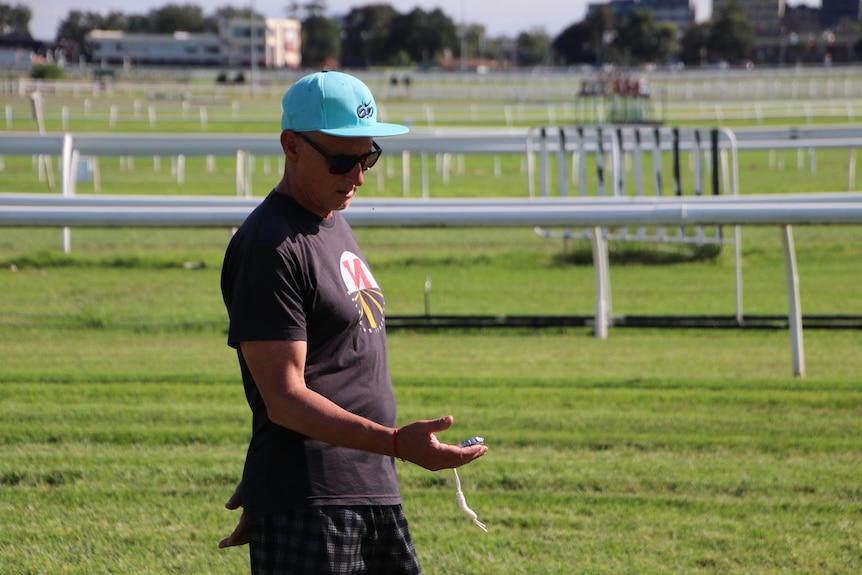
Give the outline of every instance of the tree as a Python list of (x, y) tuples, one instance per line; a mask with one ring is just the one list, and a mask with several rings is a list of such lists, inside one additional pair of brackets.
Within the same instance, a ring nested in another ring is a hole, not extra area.
[(614, 13), (606, 4), (598, 7), (592, 12), (588, 16), (585, 22), (591, 32), (590, 43), (592, 49), (597, 55), (597, 63), (603, 63), (608, 60), (609, 54), (609, 46), (612, 42), (616, 33), (614, 29)]
[(301, 5), (301, 9), (306, 13), (306, 19), (314, 17), (324, 17), (326, 10), (326, 0), (309, 0), (308, 4)]
[(341, 54), (341, 26), (334, 20), (320, 16), (311, 16), (302, 21), (302, 61), (309, 65), (317, 67), (328, 67), (334, 63), (339, 62)]
[(149, 33), (151, 29), (151, 24), (147, 15), (129, 15), (126, 20), (126, 26), (122, 29), (126, 32), (131, 33)]
[(518, 64), (526, 66), (532, 66), (548, 64), (550, 60), (550, 47), (551, 43), (550, 38), (543, 28), (535, 28), (528, 32), (523, 32), (518, 36), (517, 43)]
[[(471, 56), (481, 58), (486, 56), (485, 51), (485, 27), (477, 24), (464, 25), (464, 42), (459, 42), (459, 47), (458, 51), (459, 57), (462, 48), (466, 48), (466, 56)], [(459, 29), (459, 34), (463, 32)]]
[(256, 21), (265, 17), (254, 10), (253, 12), (249, 6), (238, 8), (231, 6), (224, 6), (217, 9), (212, 16), (205, 18), (204, 31), (212, 33), (218, 33), (220, 20), (224, 19), (228, 20), (233, 19), (245, 19), (250, 21), (253, 17)]
[(86, 41), (87, 34), (96, 29), (103, 29), (105, 20), (100, 14), (93, 12), (83, 12), (76, 10), (71, 10), (65, 20), (61, 21), (58, 27), (56, 42), (66, 55), (69, 60), (75, 60), (82, 57), (88, 59), (92, 57), (92, 52)]
[(681, 40), (680, 53), (680, 60), (687, 65), (701, 65), (705, 64), (711, 31), (711, 23), (693, 23), (687, 27)]
[(150, 32), (158, 34), (171, 34), (177, 31), (194, 32), (203, 32), (206, 27), (206, 21), (201, 6), (189, 4), (184, 5), (168, 4), (163, 7), (151, 10), (148, 14), (151, 24)]
[(13, 6), (0, 3), (0, 36), (15, 36), (29, 39), (32, 38), (29, 28), (29, 24), (32, 17), (31, 9), (27, 6), (20, 4)]
[(440, 58), (446, 50), (456, 53), (460, 44), (457, 29), (453, 21), (439, 9), (429, 12), (416, 8), (408, 14), (400, 15), (393, 19), (390, 35), (390, 42), (387, 48), (389, 54), (396, 56), (401, 53), (406, 54), (410, 61), (421, 63), (433, 62)]
[(400, 14), (390, 4), (377, 4), (352, 9), (345, 18), (343, 23), (344, 33), (342, 41), (343, 65), (348, 66), (365, 66), (384, 64), (391, 55), (387, 52), (392, 21)]
[(592, 42), (593, 34), (588, 22), (578, 22), (566, 28), (552, 41), (552, 48), (564, 64), (594, 64), (598, 58), (598, 54)]
[(752, 25), (748, 19), (745, 9), (734, 0), (730, 0), (723, 11), (714, 22), (707, 46), (709, 58), (720, 59), (729, 62), (738, 62), (742, 60), (750, 53), (755, 41), (755, 33)]
[(515, 52), (516, 40), (510, 37), (503, 36), (497, 37), (484, 37), (480, 45), (479, 55), (484, 58), (488, 58), (493, 60), (509, 62), (514, 62), (516, 58)]
[(652, 11), (637, 9), (627, 18), (620, 23), (616, 36), (611, 45), (614, 56), (617, 61), (625, 65), (636, 65), (651, 62), (663, 62), (676, 53), (676, 26), (672, 24), (656, 24)]

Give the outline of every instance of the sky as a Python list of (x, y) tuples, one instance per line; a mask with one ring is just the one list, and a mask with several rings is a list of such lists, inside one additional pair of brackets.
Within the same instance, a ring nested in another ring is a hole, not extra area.
[[(570, 25), (583, 20), (588, 4), (601, 3), (605, 0), (327, 0), (328, 16), (344, 15), (353, 7), (387, 3), (400, 13), (406, 13), (417, 7), (427, 11), (439, 8), (455, 22), (466, 21), (471, 24), (484, 25), (488, 36), (514, 35), (540, 27), (553, 37)], [(268, 17), (283, 18), (289, 0), (139, 0), (126, 7), (114, 0), (88, 0), (83, 8), (79, 0), (6, 0), (7, 5), (23, 4), (30, 7), (33, 16), (30, 23), (30, 31), (35, 39), (53, 41), (59, 24), (73, 9), (96, 12), (105, 15), (112, 11), (119, 11), (128, 14), (142, 14), (169, 4), (193, 4), (201, 7), (206, 15), (210, 15), (221, 6), (246, 6), (250, 3), (258, 13)], [(696, 0), (697, 19), (702, 20), (710, 18), (712, 0)], [(789, 0), (790, 5), (806, 4), (819, 7), (821, 0)]]

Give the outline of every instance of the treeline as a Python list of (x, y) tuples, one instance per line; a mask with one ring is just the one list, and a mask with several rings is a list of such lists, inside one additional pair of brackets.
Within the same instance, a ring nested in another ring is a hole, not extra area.
[[(617, 19), (610, 7), (602, 6), (582, 21), (574, 22), (553, 39), (543, 28), (535, 28), (515, 35), (490, 37), (482, 24), (456, 22), (440, 9), (428, 11), (418, 8), (402, 13), (385, 3), (354, 7), (344, 17), (328, 18), (326, 0), (311, 0), (305, 4), (293, 2), (286, 6), (284, 16), (302, 21), (302, 61), (306, 67), (337, 63), (345, 67), (390, 66), (434, 66), (443, 61), (495, 62), (510, 66), (609, 64), (635, 66), (647, 63), (663, 64), (676, 61), (695, 65), (721, 61), (736, 63), (750, 56), (755, 42), (755, 33), (740, 3), (732, 2), (710, 22), (691, 24), (681, 32), (674, 23), (657, 22), (650, 10), (636, 10), (629, 18)], [(55, 42), (69, 61), (89, 60), (91, 53), (85, 36), (93, 29), (119, 30), (131, 33), (217, 32), (219, 19), (226, 17), (253, 17), (249, 8), (221, 7), (211, 14), (205, 14), (200, 6), (168, 4), (141, 14), (128, 14), (115, 10), (105, 14), (83, 10), (71, 10), (59, 26)], [(25, 29), (30, 15), (29, 8), (0, 6), (0, 17), (14, 23), (5, 28)]]

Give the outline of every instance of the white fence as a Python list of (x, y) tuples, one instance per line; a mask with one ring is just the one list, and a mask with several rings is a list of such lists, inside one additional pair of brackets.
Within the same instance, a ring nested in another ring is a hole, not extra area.
[[(251, 156), (281, 156), (277, 134), (259, 135), (235, 134), (120, 134), (98, 133), (54, 133), (44, 134), (13, 132), (0, 132), (0, 156), (38, 156), (46, 158), (58, 157), (60, 188), (65, 195), (74, 195), (80, 158), (92, 158), (97, 171), (99, 157), (171, 157), (212, 156), (237, 158), (237, 194), (244, 195), (251, 187), (247, 158)], [(400, 155), (407, 161), (412, 154), (422, 155), (435, 154), (528, 154), (528, 149), (554, 156), (561, 152), (554, 141), (542, 143), (536, 133), (526, 129), (509, 129), (431, 130), (415, 129), (408, 135), (386, 140), (386, 154)], [(774, 152), (793, 150), (807, 161), (811, 170), (816, 169), (815, 151), (819, 149), (848, 149), (848, 190), (855, 190), (856, 168), (856, 148), (862, 146), (862, 126), (785, 128), (760, 128), (738, 129), (732, 133), (736, 143), (731, 145), (729, 137), (722, 136), (721, 150), (731, 150), (734, 145), (738, 151), (758, 150)], [(527, 183), (529, 196), (537, 195), (536, 180), (542, 172), (532, 160), (528, 165)], [(596, 153), (599, 146), (594, 136), (587, 134), (582, 141), (583, 153)], [(683, 150), (690, 151), (696, 144), (691, 138), (683, 137), (679, 143)], [(402, 173), (402, 186), (408, 187), (412, 178), (408, 168)], [(420, 174), (423, 196), (427, 195), (427, 173)], [(636, 150), (627, 142), (621, 151), (631, 155)], [(672, 138), (663, 138), (664, 149), (672, 145)], [(177, 169), (178, 179), (183, 177), (182, 169)], [(735, 170), (731, 167), (730, 178), (734, 177)], [(609, 129), (604, 137), (612, 137)], [(559, 129), (548, 127), (547, 132)]]
[[(773, 225), (781, 227), (785, 250), (786, 278), (795, 375), (804, 374), (801, 315), (791, 226), (813, 224), (862, 224), (862, 197), (858, 194), (807, 194), (752, 196), (649, 197), (645, 194), (634, 197), (567, 197), (562, 188), (554, 192), (545, 186), (538, 198), (533, 183), (547, 168), (547, 159), (555, 153), (567, 158), (572, 151), (551, 139), (538, 139), (527, 130), (416, 130), (405, 136), (387, 140), (387, 153), (401, 154), (406, 161), (413, 154), (522, 153), (532, 159), (534, 150), (541, 157), (538, 169), (534, 160), (528, 161), (528, 197), (523, 200), (433, 200), (377, 202), (358, 201), (345, 213), (354, 226), (489, 226), (585, 228), (592, 243), (596, 265), (595, 336), (604, 338), (612, 321), (606, 227), (678, 226)], [(0, 226), (64, 226), (65, 248), (70, 244), (69, 227), (184, 226), (233, 227), (241, 223), (258, 198), (146, 198), (93, 196), (75, 197), (76, 171), (81, 157), (128, 156), (237, 156), (237, 194), (245, 196), (250, 188), (243, 158), (247, 155), (280, 155), (277, 135), (97, 134), (31, 134), (5, 133), (0, 136), (0, 155), (59, 156), (62, 197), (42, 194), (0, 194)], [(807, 152), (812, 163), (814, 150), (824, 148), (849, 148), (848, 189), (853, 189), (856, 147), (862, 145), (862, 128), (850, 126), (802, 129), (742, 129), (721, 141), (725, 150), (794, 150)], [(592, 138), (585, 134), (578, 143), (580, 157), (587, 153), (600, 154), (604, 144), (596, 132)], [(676, 141), (663, 139), (663, 146), (675, 146), (689, 151), (699, 149), (695, 138), (682, 137)], [(741, 274), (737, 272), (737, 320), (743, 321)], [(620, 154), (637, 154), (631, 142), (620, 140), (613, 144)], [(731, 167), (724, 181), (734, 182), (736, 167)], [(403, 175), (405, 189), (409, 184), (409, 166)], [(610, 181), (617, 187), (618, 173)]]
[[(792, 226), (812, 224), (862, 224), (862, 194), (797, 194), (735, 197), (717, 196), (694, 198), (556, 198), (525, 200), (417, 200), (357, 201), (344, 214), (355, 227), (526, 227), (581, 226), (590, 228), (596, 273), (595, 336), (604, 339), (612, 322), (610, 279), (606, 240), (601, 228), (609, 226), (766, 225), (779, 226), (782, 235), (793, 370), (795, 376), (801, 377), (805, 372), (801, 306)], [(63, 197), (34, 194), (0, 194), (0, 226), (86, 226), (109, 227), (170, 226), (195, 227), (234, 227), (239, 225), (259, 200), (232, 198), (84, 197)]]

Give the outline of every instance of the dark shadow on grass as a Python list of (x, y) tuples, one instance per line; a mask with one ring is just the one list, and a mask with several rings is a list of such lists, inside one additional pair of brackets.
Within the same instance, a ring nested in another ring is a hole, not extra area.
[(10, 269), (92, 268), (137, 269), (201, 269), (207, 267), (205, 262), (196, 260), (166, 258), (156, 255), (141, 256), (132, 255), (96, 257), (46, 251), (41, 251), (4, 260), (0, 260), (0, 267)]
[[(715, 261), (720, 255), (722, 247), (715, 245), (653, 244), (634, 243), (610, 243), (608, 253), (611, 265), (634, 265), (663, 266), (690, 263)], [(591, 248), (588, 244), (581, 244), (553, 256), (552, 261), (553, 266), (593, 266), (593, 256)]]

